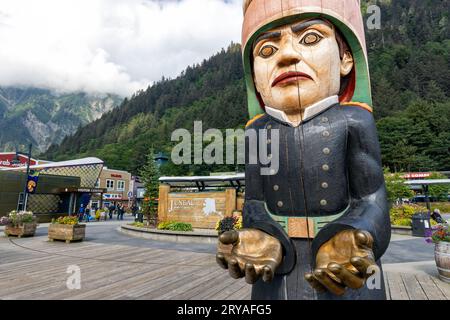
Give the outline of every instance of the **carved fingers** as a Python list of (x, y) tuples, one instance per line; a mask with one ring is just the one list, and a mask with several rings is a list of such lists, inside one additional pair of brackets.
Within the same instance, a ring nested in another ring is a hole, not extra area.
[(216, 260), (220, 267), (224, 269), (228, 269), (230, 276), (235, 279), (244, 278), (247, 283), (253, 284), (262, 278), (263, 281), (268, 282), (272, 281), (276, 269), (281, 262), (282, 258), (282, 250), (281, 245), (278, 240), (267, 234), (262, 231), (251, 229), (240, 231), (229, 231), (224, 233), (219, 236), (219, 245)]
[(320, 266), (310, 273), (305, 274), (305, 278), (312, 287), (319, 292), (328, 291), (336, 295), (343, 295), (347, 287), (353, 289), (358, 289), (363, 287), (367, 278), (372, 274), (370, 271), (377, 267), (372, 251), (374, 240), (369, 232), (361, 230), (347, 230), (338, 234), (319, 249), (316, 260), (320, 262)]

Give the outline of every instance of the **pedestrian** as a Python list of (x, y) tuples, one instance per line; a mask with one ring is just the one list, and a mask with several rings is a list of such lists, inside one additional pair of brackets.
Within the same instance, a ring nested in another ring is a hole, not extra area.
[(78, 212), (77, 217), (79, 222), (82, 222), (84, 217), (85, 209), (83, 204), (81, 204)]
[(118, 207), (117, 220), (123, 220), (124, 210), (124, 208), (122, 204), (119, 204)]
[(109, 219), (111, 220), (113, 218), (113, 214), (116, 208), (115, 208), (114, 204), (111, 204), (109, 207)]
[(431, 215), (431, 218), (436, 221), (436, 222), (440, 224), (442, 223), (446, 223), (446, 222), (442, 217), (440, 213), (440, 210), (436, 208)]
[(85, 214), (86, 222), (89, 222), (91, 218), (91, 210), (89, 204), (87, 207), (86, 205)]
[(138, 219), (138, 208), (135, 203), (133, 203), (131, 209), (133, 217), (134, 216), (136, 222)]

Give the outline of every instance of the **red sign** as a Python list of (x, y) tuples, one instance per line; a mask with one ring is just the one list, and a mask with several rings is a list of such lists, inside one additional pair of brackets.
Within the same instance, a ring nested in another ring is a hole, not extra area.
[(432, 174), (429, 172), (419, 172), (417, 173), (407, 173), (402, 176), (402, 178), (407, 179), (416, 179), (427, 178)]
[(111, 177), (118, 178), (122, 178), (122, 175), (116, 174), (111, 174)]
[[(15, 151), (10, 153), (0, 153), (0, 167), (12, 168), (17, 167), (25, 167), (27, 166), (28, 156), (18, 155), (17, 160)], [(31, 158), (30, 163), (30, 165), (36, 165), (38, 161), (32, 158)]]

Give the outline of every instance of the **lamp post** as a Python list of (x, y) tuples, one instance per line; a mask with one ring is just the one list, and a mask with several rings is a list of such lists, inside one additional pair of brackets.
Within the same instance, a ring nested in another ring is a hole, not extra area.
[(19, 155), (23, 155), (27, 156), (27, 167), (25, 179), (23, 198), (23, 203), (22, 210), (25, 211), (26, 211), (28, 195), (27, 188), (29, 172), (30, 172), (30, 165), (32, 149), (32, 145), (30, 142), (29, 147), (28, 154), (25, 154), (18, 151), (16, 151), (16, 159), (19, 160)]

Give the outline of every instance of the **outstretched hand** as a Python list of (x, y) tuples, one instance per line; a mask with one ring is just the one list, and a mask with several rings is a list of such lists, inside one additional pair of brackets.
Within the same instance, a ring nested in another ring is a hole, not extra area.
[[(223, 268), (229, 270), (230, 276), (236, 279), (245, 277), (246, 283), (253, 284), (261, 278), (266, 282), (272, 281), (274, 274), (282, 259), (282, 248), (280, 243), (277, 239), (262, 231), (255, 229), (243, 229), (238, 231), (234, 230), (225, 232), (219, 236), (219, 245), (216, 257), (217, 263)], [(231, 251), (225, 251), (221, 245), (232, 245)]]
[(373, 238), (369, 232), (361, 230), (344, 230), (337, 234), (319, 248), (316, 258), (316, 269), (311, 273), (305, 274), (305, 278), (311, 286), (319, 292), (329, 291), (336, 295), (344, 295), (346, 287), (357, 289), (362, 288), (367, 278), (373, 274), (369, 272), (372, 268), (377, 268), (372, 249), (373, 247)]

